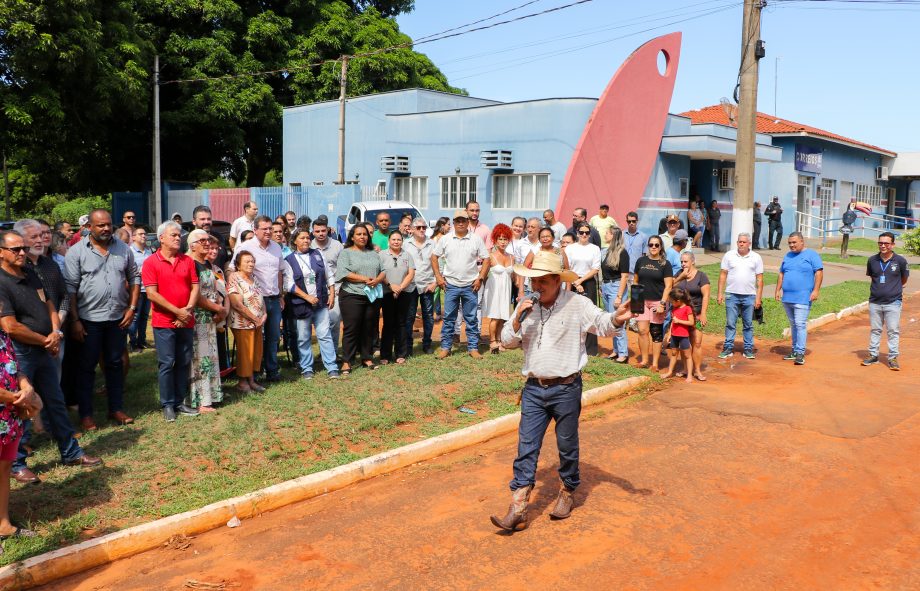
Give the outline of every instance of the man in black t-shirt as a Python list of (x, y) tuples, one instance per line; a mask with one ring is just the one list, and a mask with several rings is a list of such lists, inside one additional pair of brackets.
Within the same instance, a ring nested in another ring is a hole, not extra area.
[(901, 368), (898, 361), (899, 351), (899, 330), (903, 293), (903, 286), (908, 282), (909, 272), (907, 259), (893, 252), (895, 236), (889, 232), (883, 232), (878, 239), (879, 253), (869, 258), (866, 273), (871, 279), (870, 296), (869, 300), (870, 332), (869, 353), (867, 358), (862, 362), (863, 366), (873, 365), (879, 361), (878, 357), (883, 325), (887, 328), (888, 356), (888, 365), (890, 369), (897, 371)]

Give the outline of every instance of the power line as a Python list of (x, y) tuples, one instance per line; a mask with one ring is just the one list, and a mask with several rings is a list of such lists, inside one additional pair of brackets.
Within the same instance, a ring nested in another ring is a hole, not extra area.
[(456, 27), (450, 28), (440, 32), (418, 38), (416, 41), (420, 41), (432, 37), (459, 30), (497, 18), (516, 11), (530, 5), (540, 2), (541, 0), (531, 0), (515, 7), (488, 17), (481, 19)]

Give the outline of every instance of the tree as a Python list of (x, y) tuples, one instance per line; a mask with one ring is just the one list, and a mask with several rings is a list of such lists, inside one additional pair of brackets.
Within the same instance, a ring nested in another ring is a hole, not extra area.
[[(313, 63), (402, 44), (408, 47), (350, 61), (349, 94), (354, 95), (416, 86), (458, 93), (426, 56), (413, 51), (392, 17), (413, 8), (413, 0), (81, 0), (5, 0), (0, 6), (0, 143), (24, 171), (36, 177), (28, 185), (34, 196), (49, 193), (101, 192), (149, 185), (151, 165), (151, 80), (153, 55), (160, 55), (162, 176), (199, 183), (222, 175), (253, 186), (261, 184), (268, 170), (281, 168), (281, 113), (283, 106), (338, 97), (338, 75), (334, 64), (306, 67)], [(252, 76), (247, 73), (278, 69), (277, 74)], [(195, 83), (176, 81), (234, 76)]]

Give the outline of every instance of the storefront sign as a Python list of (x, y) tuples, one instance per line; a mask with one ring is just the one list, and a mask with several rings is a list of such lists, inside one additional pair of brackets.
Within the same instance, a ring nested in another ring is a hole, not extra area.
[(795, 144), (795, 170), (805, 172), (820, 174), (822, 170), (822, 166), (823, 154), (821, 149), (798, 144)]

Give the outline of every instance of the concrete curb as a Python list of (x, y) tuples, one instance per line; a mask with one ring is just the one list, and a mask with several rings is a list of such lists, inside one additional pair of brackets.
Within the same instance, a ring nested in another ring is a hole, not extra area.
[[(868, 300), (846, 308), (845, 308), (836, 313), (829, 313), (808, 321), (806, 328), (807, 331), (811, 331), (827, 324), (868, 310), (869, 304)], [(783, 331), (782, 335), (783, 339), (791, 337), (791, 329), (787, 327)], [(920, 289), (910, 294), (906, 294), (905, 297), (914, 297), (920, 295)]]
[[(178, 534), (192, 535), (220, 527), (234, 516), (244, 519), (343, 488), (352, 484), (430, 459), (515, 431), (521, 418), (518, 412), (379, 454), (325, 471), (301, 477), (234, 498), (117, 532), (27, 559), (0, 569), (0, 591), (28, 589), (160, 546), (171, 537)], [(648, 382), (650, 378), (642, 376), (630, 378), (583, 392), (583, 406), (602, 403)]]

